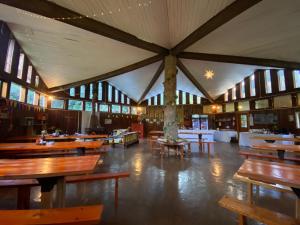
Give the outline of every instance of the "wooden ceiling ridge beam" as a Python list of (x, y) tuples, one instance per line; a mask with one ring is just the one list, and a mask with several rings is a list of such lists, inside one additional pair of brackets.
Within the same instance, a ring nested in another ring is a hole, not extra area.
[(294, 62), (286, 61), (271, 59), (260, 58), (248, 57), (239, 56), (227, 55), (214, 54), (202, 53), (186, 52), (182, 52), (178, 54), (178, 58), (197, 60), (209, 61), (227, 63), (242, 64), (249, 65), (262, 66), (271, 67), (282, 68), (295, 69), (299, 69), (300, 67), (300, 62)]
[(153, 86), (160, 76), (164, 69), (164, 61), (163, 61), (158, 68), (156, 72), (146, 88), (139, 100), (138, 103), (139, 105), (142, 102)]
[(177, 59), (177, 65), (179, 68), (185, 75), (197, 88), (211, 103), (214, 103), (214, 100), (203, 87), (194, 77), (191, 73), (185, 66), (181, 61), (180, 59)]
[(62, 91), (70, 88), (98, 81), (104, 80), (130, 72), (134, 70), (139, 69), (143, 67), (159, 61), (163, 59), (164, 55), (160, 54), (146, 59), (130, 65), (120, 68), (116, 70), (93, 77), (79, 81), (68, 84), (63, 85), (51, 88), (49, 88), (49, 92), (53, 93), (56, 92)]
[(54, 18), (83, 17), (80, 19), (58, 19), (56, 20), (87, 31), (119, 41), (127, 44), (133, 46), (146, 50), (160, 54), (168, 54), (169, 50), (156, 44), (148, 42), (138, 38), (135, 36), (119, 29), (113, 27), (101, 22), (80, 14), (71, 10), (58, 5), (52, 2), (47, 1), (43, 0), (0, 0), (0, 3), (36, 14), (50, 18)]
[(171, 50), (172, 55), (176, 55), (184, 50), (207, 35), (226, 23), (239, 15), (258, 3), (262, 1), (263, 0), (236, 0), (231, 4), (226, 7), (198, 28), (179, 43)]

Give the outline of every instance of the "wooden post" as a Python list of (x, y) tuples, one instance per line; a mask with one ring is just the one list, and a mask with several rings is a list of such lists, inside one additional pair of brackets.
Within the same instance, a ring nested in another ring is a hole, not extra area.
[(253, 204), (253, 184), (251, 183), (247, 183), (247, 191), (248, 193), (247, 200), (249, 204)]

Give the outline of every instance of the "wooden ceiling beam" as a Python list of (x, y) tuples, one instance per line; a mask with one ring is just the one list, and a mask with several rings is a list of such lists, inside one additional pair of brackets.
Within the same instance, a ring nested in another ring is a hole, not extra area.
[(227, 63), (241, 64), (250, 65), (281, 68), (298, 69), (300, 68), (300, 62), (294, 62), (284, 61), (272, 59), (257, 58), (249, 57), (236, 56), (226, 55), (212, 54), (202, 53), (184, 52), (183, 52), (179, 54), (178, 55), (179, 58), (188, 59), (198, 60), (209, 61)]
[(225, 8), (193, 32), (189, 35), (182, 41), (175, 46), (171, 51), (172, 54), (176, 55), (196, 42), (229, 21), (253, 6), (262, 1), (263, 0), (237, 0)]
[(177, 58), (177, 65), (178, 67), (185, 75), (198, 89), (211, 103), (214, 103), (214, 100), (203, 87), (194, 77), (190, 72), (184, 65), (179, 58), (178, 60)]
[(142, 95), (138, 102), (139, 105), (144, 99), (155, 83), (160, 76), (164, 69), (164, 62), (162, 62), (156, 72), (154, 76), (153, 77), (145, 90)]
[(80, 86), (81, 85), (104, 80), (120, 75), (124, 74), (151, 64), (159, 61), (163, 59), (164, 55), (157, 55), (152, 57), (151, 57), (136, 63), (129, 65), (113, 71), (100, 75), (90, 78), (79, 81), (64, 85), (51, 88), (49, 88), (49, 92), (53, 93), (61, 91), (63, 91), (72, 87)]
[(169, 50), (156, 44), (145, 41), (140, 39), (133, 35), (119, 29), (113, 27), (101, 22), (85, 16), (51, 2), (43, 0), (0, 0), (0, 3), (10, 6), (49, 18), (54, 18), (83, 17), (80, 19), (56, 19), (59, 21), (87, 31), (95, 33), (99, 35), (107, 37), (133, 46), (146, 50), (160, 54), (168, 54)]

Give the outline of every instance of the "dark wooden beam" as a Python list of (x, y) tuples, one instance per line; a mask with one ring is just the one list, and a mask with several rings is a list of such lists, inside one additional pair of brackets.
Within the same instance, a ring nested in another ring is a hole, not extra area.
[(260, 2), (261, 0), (237, 0), (225, 8), (193, 32), (189, 35), (182, 41), (174, 47), (171, 51), (172, 54), (176, 55), (199, 40), (218, 28), (219, 27), (231, 20), (248, 9)]
[[(65, 19), (57, 19), (58, 21), (83, 29), (115, 40), (140, 48), (160, 54), (168, 54), (169, 50), (153, 43), (148, 42), (140, 39), (133, 35), (113, 27), (101, 22), (85, 16), (51, 2), (43, 0), (0, 0), (0, 3), (20, 9), (43, 16), (50, 18), (60, 18), (64, 17)], [(75, 17), (83, 17), (80, 19), (66, 19), (68, 18), (73, 18)]]
[(113, 71), (100, 75), (90, 78), (79, 81), (64, 85), (55, 87), (49, 89), (49, 92), (53, 92), (52, 93), (61, 91), (74, 87), (98, 81), (104, 80), (135, 70), (151, 64), (159, 61), (163, 59), (164, 55), (157, 55), (152, 57), (130, 65), (129, 65)]
[(190, 72), (184, 65), (180, 60), (181, 59), (177, 59), (177, 65), (179, 68), (185, 75), (198, 89), (211, 103), (214, 103), (214, 101), (213, 99), (203, 87), (194, 77)]
[(149, 84), (143, 93), (141, 97), (138, 102), (139, 105), (142, 101), (143, 101), (145, 97), (151, 89), (157, 80), (160, 76), (162, 72), (164, 69), (164, 62), (162, 62), (157, 70), (155, 74), (151, 80)]
[(180, 58), (197, 60), (210, 61), (228, 63), (240, 64), (251, 65), (260, 66), (273, 67), (280, 68), (299, 69), (300, 67), (300, 63), (298, 62), (280, 61), (282, 60), (268, 59), (259, 58), (247, 57), (238, 56), (224, 55), (213, 54), (201, 53), (183, 52), (177, 55)]

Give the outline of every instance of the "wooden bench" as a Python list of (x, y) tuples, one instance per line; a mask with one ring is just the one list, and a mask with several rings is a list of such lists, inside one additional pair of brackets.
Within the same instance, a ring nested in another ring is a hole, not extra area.
[[(279, 159), (278, 156), (274, 155), (261, 154), (261, 153), (246, 151), (239, 151), (239, 154), (246, 157), (247, 160), (250, 156), (251, 157), (262, 159), (268, 159), (276, 161), (283, 161)], [(292, 157), (284, 157), (284, 160), (292, 161), (295, 162), (300, 163), (300, 158)]]
[(103, 210), (103, 205), (95, 205), (93, 206), (86, 206), (67, 208), (42, 209), (28, 210), (0, 210), (0, 224), (7, 225), (45, 225), (62, 224), (60, 225), (66, 224), (70, 225), (97, 224), (100, 222)]
[[(17, 188), (17, 208), (20, 209), (26, 209), (30, 208), (30, 191), (31, 187), (38, 186), (39, 186), (39, 184), (37, 180), (33, 179), (19, 179), (17, 180), (0, 180), (0, 188), (10, 187), (11, 188)], [(118, 205), (118, 192), (119, 182), (118, 182), (120, 178), (125, 178), (130, 176), (130, 172), (113, 172), (111, 173), (98, 173), (85, 175), (75, 176), (70, 176), (66, 177), (66, 183), (72, 183), (87, 182), (100, 180), (115, 179), (115, 206), (117, 209)]]
[(267, 225), (299, 225), (299, 222), (294, 218), (288, 216), (281, 213), (272, 211), (255, 205), (251, 204), (232, 198), (225, 196), (218, 202), (220, 206), (238, 214), (239, 216), (239, 225), (246, 225), (247, 223), (247, 218), (249, 218), (260, 222)]

